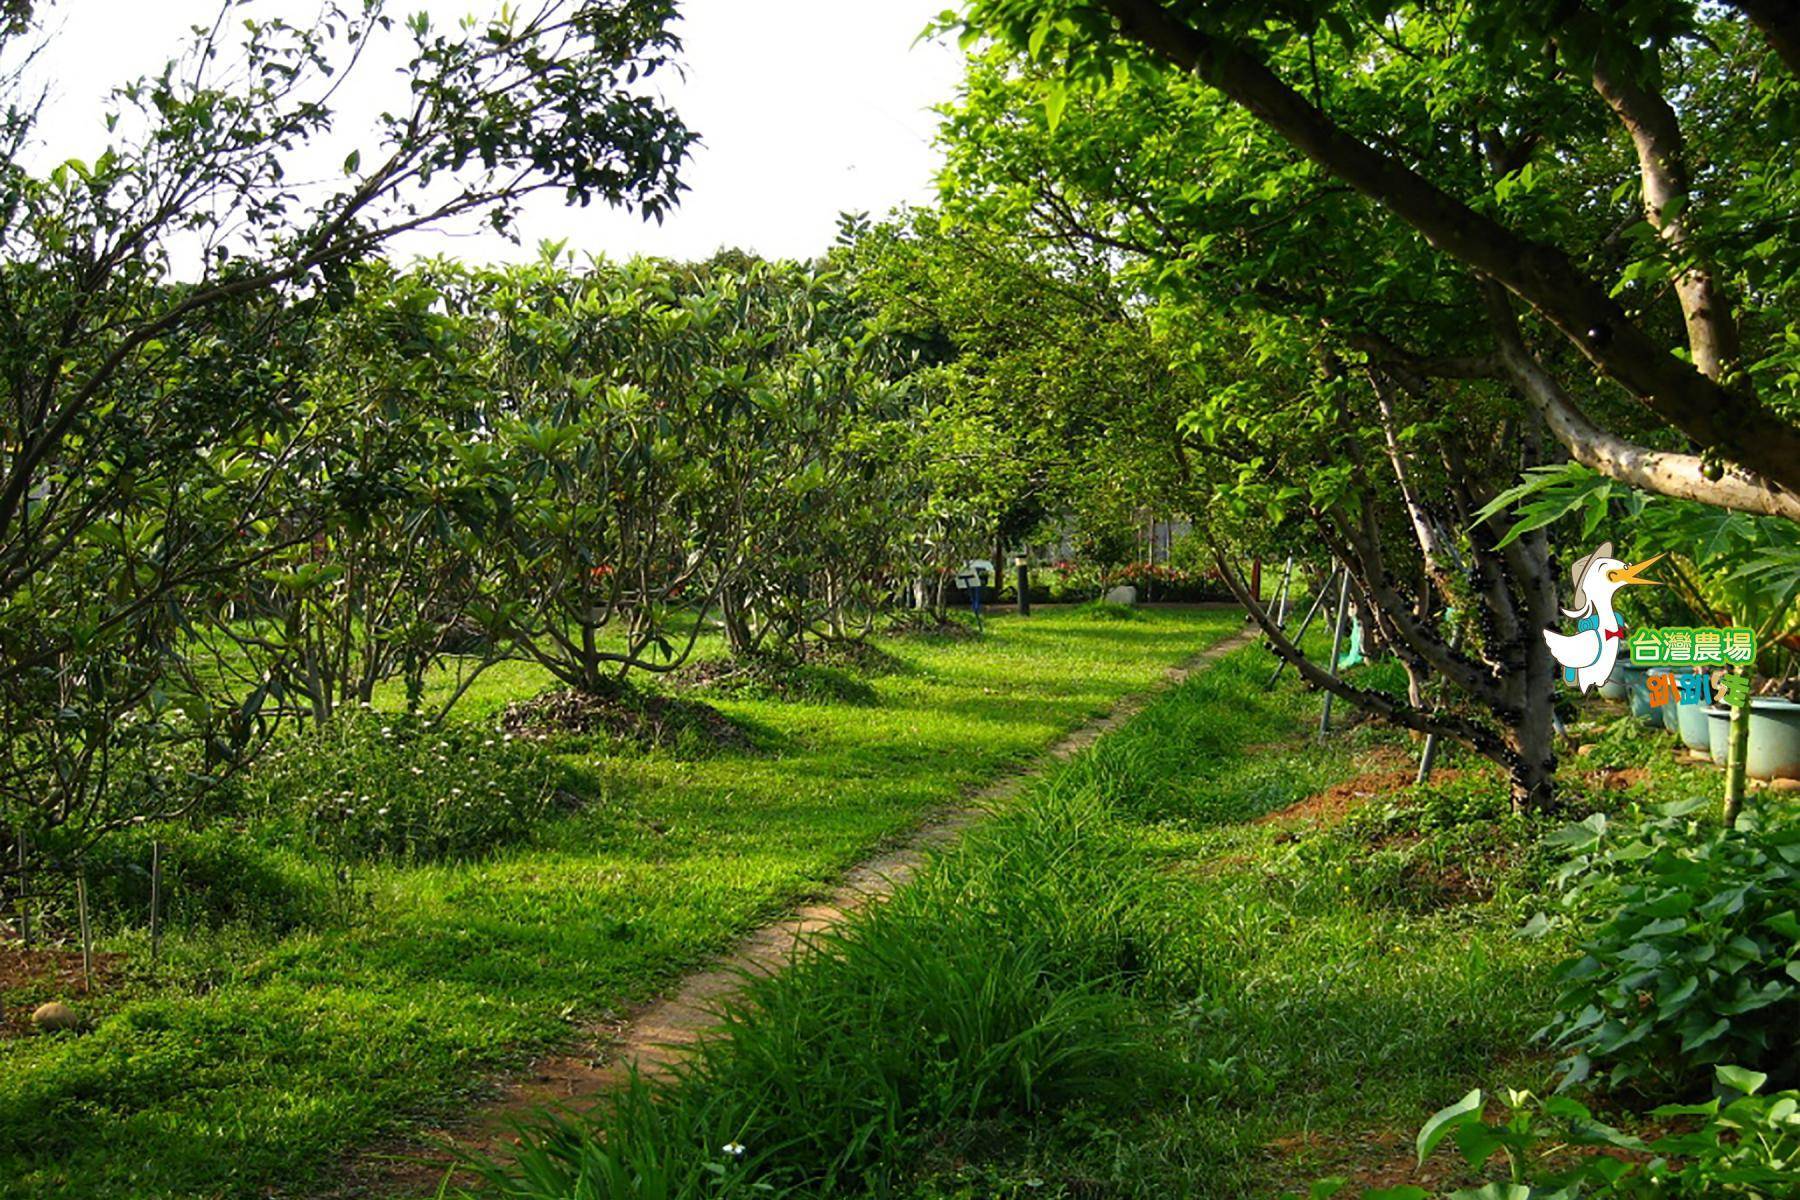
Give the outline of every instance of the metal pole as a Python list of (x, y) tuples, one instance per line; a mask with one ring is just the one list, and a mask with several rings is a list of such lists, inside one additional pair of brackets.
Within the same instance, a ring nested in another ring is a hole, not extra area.
[(1285, 629), (1290, 582), (1293, 568), (1293, 558), (1290, 554), (1285, 561), (1278, 597), (1276, 612), (1276, 621), (1278, 628)]
[[(1301, 642), (1337, 576), (1335, 568), (1321, 584), (1319, 590), (1292, 640), (1297, 646)], [(1271, 687), (1277, 682), (1287, 665), (1287, 660), (1282, 658), (1264, 686)]]
[[(1438, 733), (1432, 732), (1427, 734), (1415, 782), (1421, 784), (1428, 782), (1433, 770), (1438, 741)], [(1454, 653), (1459, 648), (1461, 636), (1461, 627), (1453, 629), (1448, 648)]]
[[(1342, 576), (1329, 668), (1332, 678), (1336, 678), (1338, 670), (1338, 661), (1341, 649), (1348, 599), (1349, 572), (1345, 570)], [(1322, 740), (1328, 731), (1333, 698), (1333, 692), (1326, 690), (1323, 704), (1318, 736)]]
[(153, 841), (152, 849), (150, 916), (150, 926), (152, 961), (156, 962), (159, 956), (160, 938), (160, 910), (161, 874), (160, 841)]
[(1016, 583), (1018, 599), (1018, 615), (1023, 616), (1030, 616), (1029, 581), (1029, 570), (1026, 557), (1022, 555), (1016, 561)]

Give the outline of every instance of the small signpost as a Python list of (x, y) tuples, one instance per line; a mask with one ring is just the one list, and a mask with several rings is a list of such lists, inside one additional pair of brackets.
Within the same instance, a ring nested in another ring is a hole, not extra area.
[(992, 561), (983, 559), (970, 559), (957, 572), (955, 578), (958, 586), (964, 589), (968, 596), (971, 608), (976, 620), (978, 631), (982, 630), (982, 605), (983, 573), (989, 578), (994, 578), (995, 570)]

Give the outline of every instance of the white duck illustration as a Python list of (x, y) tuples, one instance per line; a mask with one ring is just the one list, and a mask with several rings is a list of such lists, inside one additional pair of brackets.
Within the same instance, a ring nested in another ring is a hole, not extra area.
[(1554, 658), (1565, 668), (1564, 677), (1584, 692), (1606, 680), (1611, 673), (1624, 638), (1613, 609), (1613, 596), (1620, 587), (1632, 584), (1653, 585), (1659, 581), (1640, 577), (1642, 572), (1664, 556), (1660, 554), (1629, 566), (1612, 556), (1613, 544), (1608, 541), (1574, 564), (1571, 573), (1574, 585), (1573, 608), (1563, 608), (1564, 615), (1577, 619), (1577, 633), (1568, 635), (1545, 629), (1544, 636)]

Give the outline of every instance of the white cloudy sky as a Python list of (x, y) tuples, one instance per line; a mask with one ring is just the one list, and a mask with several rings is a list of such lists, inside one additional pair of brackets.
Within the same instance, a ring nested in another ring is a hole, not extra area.
[[(776, 257), (808, 257), (829, 245), (841, 210), (883, 212), (897, 203), (929, 199), (934, 168), (932, 105), (950, 98), (960, 76), (960, 55), (952, 45), (914, 41), (947, 0), (680, 0), (686, 77), (660, 83), (665, 96), (703, 138), (683, 176), (691, 189), (662, 227), (600, 208), (569, 209), (550, 197), (534, 198), (521, 224), (522, 248), (474, 229), (409, 238), (402, 252), (446, 253), (473, 260), (530, 257), (539, 239), (567, 239), (571, 248), (622, 257), (636, 252), (697, 258), (729, 245)], [(192, 25), (212, 23), (219, 0), (63, 0), (40, 6), (46, 27), (56, 33), (35, 69), (52, 94), (41, 127), (45, 158), (91, 157), (107, 143), (101, 122), (105, 90), (114, 83), (156, 70), (181, 47)], [(394, 16), (425, 8), (443, 26), (469, 11), (487, 11), (499, 0), (387, 0)], [(378, 105), (376, 89), (394, 86), (391, 71), (377, 69), (338, 105), (347, 125), (358, 102)], [(317, 11), (316, 0), (255, 0), (248, 11), (303, 21)]]

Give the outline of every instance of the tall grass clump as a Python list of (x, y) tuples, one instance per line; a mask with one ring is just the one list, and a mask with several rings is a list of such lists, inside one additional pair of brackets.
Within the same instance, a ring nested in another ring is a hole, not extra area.
[(791, 971), (757, 979), (723, 1011), (722, 1027), (670, 1081), (635, 1082), (593, 1123), (554, 1119), (528, 1133), (515, 1163), (485, 1167), (487, 1181), (500, 1196), (572, 1200), (787, 1194), (883, 1194), (908, 1177), (924, 1155), (979, 1141), (1016, 1121), (1072, 1104), (1102, 1111), (1144, 1103), (1178, 1082), (1181, 1066), (1156, 1040), (1132, 992), (1144, 952), (1131, 928), (1143, 871), (1107, 834), (1104, 805), (1076, 779), (1065, 777), (1046, 784), (1023, 806), (979, 829), (914, 885), (811, 944)]

